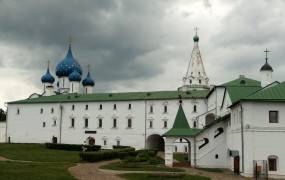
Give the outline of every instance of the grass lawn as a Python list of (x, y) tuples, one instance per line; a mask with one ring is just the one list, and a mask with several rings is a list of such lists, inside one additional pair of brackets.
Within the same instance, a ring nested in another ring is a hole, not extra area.
[(67, 170), (68, 166), (69, 167), (74, 165), (71, 163), (59, 163), (61, 164), (53, 163), (29, 163), (9, 162), (0, 162), (0, 179), (7, 180), (60, 180), (74, 180), (76, 179), (72, 177)]
[(44, 144), (0, 144), (0, 156), (3, 156), (9, 159), (18, 160), (34, 161), (45, 162), (76, 162), (80, 161), (79, 155), (79, 152), (75, 151), (69, 151), (59, 150), (47, 149)]
[(121, 174), (120, 177), (130, 180), (211, 180), (210, 178), (201, 176), (193, 175), (175, 174), (170, 175), (160, 174), (141, 174), (132, 173), (128, 174)]
[(186, 153), (173, 153), (173, 158), (178, 161), (181, 162), (188, 162), (188, 154)]
[(137, 162), (133, 163), (127, 162), (129, 163), (121, 162), (114, 162), (116, 163), (112, 163), (99, 167), (103, 169), (118, 170), (135, 171), (155, 171), (172, 172), (183, 172), (186, 170), (176, 168), (172, 168), (161, 165), (153, 165), (142, 163)]

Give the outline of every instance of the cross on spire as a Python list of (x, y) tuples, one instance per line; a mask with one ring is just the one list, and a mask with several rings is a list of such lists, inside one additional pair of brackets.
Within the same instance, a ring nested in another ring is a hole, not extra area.
[(88, 73), (90, 69), (90, 64), (87, 65)]
[(267, 49), (263, 52), (265, 52), (265, 57), (266, 55), (265, 59), (267, 64), (268, 57), (268, 53), (271, 52), (266, 48)]

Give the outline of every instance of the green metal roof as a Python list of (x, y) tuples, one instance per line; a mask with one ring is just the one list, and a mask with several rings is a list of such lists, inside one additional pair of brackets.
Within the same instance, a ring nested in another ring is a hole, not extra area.
[(234, 103), (238, 101), (242, 98), (246, 97), (251, 94), (261, 89), (261, 82), (253, 79), (247, 78), (243, 75), (240, 75), (239, 78), (236, 79), (223, 84), (218, 86), (219, 87), (225, 87), (228, 93), (232, 103)]
[(190, 128), (186, 117), (181, 104), (180, 103), (179, 107), (174, 123), (172, 128), (164, 134), (162, 135), (165, 136), (171, 136), (175, 137), (188, 136), (193, 136), (199, 132), (201, 131), (201, 129), (195, 128)]
[(226, 86), (224, 87), (233, 86), (243, 87), (248, 86), (246, 87), (254, 86), (261, 87), (261, 82), (253, 79), (247, 78), (243, 75), (240, 75), (239, 78), (236, 79), (225, 83), (218, 86)]
[(242, 99), (243, 100), (261, 101), (280, 101), (285, 102), (285, 82), (283, 82), (274, 86), (269, 87), (262, 89), (251, 95)]
[(104, 93), (82, 94), (64, 94), (48, 96), (42, 96), (37, 98), (33, 98), (22, 100), (17, 101), (9, 102), (9, 104), (16, 104), (39, 103), (47, 103), (70, 102), (85, 102), (108, 101), (124, 101), (147, 100), (160, 100), (179, 99), (179, 95), (180, 95), (182, 99), (205, 98), (209, 91), (210, 90), (193, 90), (185, 92), (171, 91), (164, 91), (142, 92), (136, 92), (114, 93)]
[(228, 93), (232, 103), (234, 103), (245, 97), (246, 97), (251, 94), (259, 90), (260, 89), (262, 88), (260, 87), (253, 87), (255, 86), (250, 87), (246, 87), (242, 86), (243, 87), (233, 86), (228, 86), (230, 87), (226, 87)]

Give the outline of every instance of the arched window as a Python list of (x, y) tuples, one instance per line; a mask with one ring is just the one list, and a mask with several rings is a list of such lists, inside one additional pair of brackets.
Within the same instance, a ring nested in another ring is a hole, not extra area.
[(41, 108), (40, 111), (41, 114), (43, 114), (43, 108)]
[(277, 169), (278, 157), (274, 155), (272, 155), (268, 157), (268, 165), (269, 171), (277, 171)]
[(197, 126), (197, 122), (195, 120), (193, 123), (193, 127), (196, 128)]
[(193, 107), (193, 112), (197, 112), (197, 106), (195, 104)]

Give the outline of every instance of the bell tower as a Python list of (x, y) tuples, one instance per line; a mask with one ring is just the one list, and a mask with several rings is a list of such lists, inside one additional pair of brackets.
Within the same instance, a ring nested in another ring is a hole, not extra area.
[(207, 76), (203, 63), (201, 54), (199, 48), (199, 37), (197, 32), (198, 30), (197, 26), (195, 29), (195, 36), (193, 37), (194, 45), (191, 55), (191, 56), (187, 69), (186, 74), (183, 78), (183, 86), (180, 88), (184, 91), (185, 91), (193, 89), (208, 89), (209, 87), (209, 79)]

